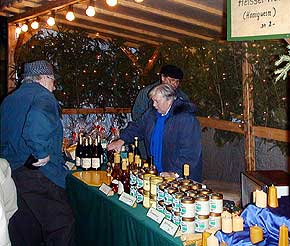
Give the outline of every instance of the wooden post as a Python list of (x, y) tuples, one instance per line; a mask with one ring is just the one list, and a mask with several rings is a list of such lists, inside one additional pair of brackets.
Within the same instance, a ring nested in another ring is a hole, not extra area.
[[(244, 120), (244, 126), (245, 144), (245, 152), (246, 170), (249, 171), (255, 171), (256, 166), (255, 159), (255, 138), (253, 134), (253, 112), (254, 108), (253, 97), (253, 86), (251, 78), (252, 70), (251, 66), (248, 62), (248, 54), (246, 50), (245, 56), (243, 60), (242, 69), (243, 92)], [(245, 43), (243, 44), (247, 49), (248, 45), (249, 44)]]
[(8, 92), (12, 91), (15, 87), (16, 86), (14, 81), (12, 77), (11, 79), (12, 67), (14, 66), (15, 62), (14, 58), (15, 50), (17, 43), (17, 39), (15, 33), (16, 26), (13, 24), (8, 24), (8, 65), (7, 72), (8, 70), (7, 77), (8, 75), (7, 82), (8, 80), (7, 88)]

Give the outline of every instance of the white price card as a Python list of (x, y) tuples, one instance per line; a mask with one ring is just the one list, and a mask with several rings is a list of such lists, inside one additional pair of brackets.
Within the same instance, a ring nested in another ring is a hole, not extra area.
[(152, 219), (159, 224), (161, 223), (165, 216), (164, 214), (159, 211), (158, 211), (152, 207), (151, 207), (147, 213), (147, 216)]
[(127, 193), (123, 192), (119, 198), (119, 200), (132, 207), (133, 207), (136, 201), (136, 198), (132, 196)]
[(104, 183), (100, 186), (99, 190), (104, 193), (104, 194), (108, 196), (109, 194), (112, 190), (113, 189), (106, 184)]
[(178, 228), (178, 226), (172, 222), (166, 219), (164, 219), (161, 224), (160, 227), (163, 230), (172, 236), (174, 236)]

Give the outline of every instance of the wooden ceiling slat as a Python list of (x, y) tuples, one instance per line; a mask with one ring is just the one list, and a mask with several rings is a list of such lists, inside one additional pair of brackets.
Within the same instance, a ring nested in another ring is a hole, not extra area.
[[(110, 26), (115, 27), (122, 29), (131, 31), (137, 33), (143, 34), (149, 36), (156, 37), (160, 39), (168, 40), (174, 42), (178, 42), (180, 41), (176, 38), (165, 35), (160, 35), (160, 34), (155, 32), (147, 31), (143, 29), (134, 28), (127, 25), (126, 26), (124, 25), (109, 21), (101, 19), (97, 17), (89, 17), (86, 15), (80, 14), (76, 14), (76, 18), (78, 18), (95, 23), (97, 23)], [(84, 6), (80, 6), (80, 9), (84, 10)]]
[(191, 0), (171, 0), (169, 1), (181, 4), (194, 8), (199, 9), (206, 12), (219, 16), (223, 17), (223, 11), (210, 7), (207, 6), (203, 4), (196, 3)]
[(108, 11), (104, 9), (96, 8), (96, 12), (99, 13), (107, 15), (112, 16), (123, 19), (128, 19), (126, 20), (132, 21), (150, 26), (157, 27), (161, 29), (162, 29), (185, 35), (191, 37), (193, 37), (206, 40), (212, 40), (213, 38), (198, 34), (197, 34), (183, 30), (170, 26), (169, 26), (151, 21), (148, 20), (122, 14), (116, 12)]
[[(166, 17), (180, 21), (194, 25), (201, 26), (215, 31), (220, 32), (222, 31), (222, 27), (214, 25), (213, 25), (203, 22), (197, 20), (172, 13), (149, 7), (144, 5), (124, 0), (120, 0), (118, 3), (123, 6), (132, 8), (147, 12), (156, 14), (161, 16)], [(179, 1), (182, 2), (184, 1)]]
[(65, 19), (58, 19), (58, 22), (64, 24), (71, 26), (73, 26), (89, 30), (91, 30), (95, 31), (95, 33), (99, 32), (100, 33), (105, 33), (120, 37), (130, 39), (128, 40), (133, 40), (158, 46), (160, 43), (146, 38), (142, 38), (135, 36), (131, 36), (123, 33), (115, 32), (105, 29), (94, 27), (83, 24), (82, 24), (75, 22), (70, 22)]

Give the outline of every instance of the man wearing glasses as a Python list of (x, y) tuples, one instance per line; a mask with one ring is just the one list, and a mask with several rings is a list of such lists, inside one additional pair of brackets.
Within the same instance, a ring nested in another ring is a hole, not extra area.
[(5, 98), (1, 106), (0, 111), (1, 120), (0, 125), (0, 157), (7, 159), (10, 164), (12, 171), (12, 177), (17, 188), (18, 210), (9, 221), (9, 231), (11, 242), (13, 246), (66, 245), (74, 245), (73, 235), (74, 233), (74, 218), (65, 193), (65, 178), (68, 172), (64, 167), (64, 161), (62, 155), (63, 126), (62, 126), (60, 110), (58, 102), (52, 93), (55, 89), (55, 77), (52, 65), (46, 61), (41, 60), (24, 64), (24, 72), (21, 86), (11, 94)]
[[(171, 85), (176, 92), (177, 97), (185, 101), (190, 101), (188, 96), (179, 88), (179, 86), (183, 78), (183, 73), (181, 69), (173, 65), (165, 65), (161, 68), (160, 73), (160, 79), (149, 85), (140, 90), (135, 100), (132, 110), (132, 118), (134, 121), (138, 121), (150, 106), (149, 92), (156, 86), (161, 83), (163, 84), (167, 84)], [(148, 158), (146, 152), (145, 147), (143, 142), (140, 142), (139, 147), (143, 160)]]

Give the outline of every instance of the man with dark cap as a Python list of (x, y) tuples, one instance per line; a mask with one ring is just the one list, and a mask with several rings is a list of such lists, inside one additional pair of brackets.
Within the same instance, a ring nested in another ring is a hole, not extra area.
[[(176, 92), (177, 97), (185, 101), (190, 101), (188, 96), (179, 88), (180, 83), (183, 78), (183, 73), (181, 69), (173, 65), (165, 65), (161, 68), (160, 73), (160, 79), (149, 85), (141, 89), (136, 98), (132, 109), (132, 118), (134, 121), (138, 121), (150, 106), (149, 92), (156, 86), (161, 83), (163, 84), (167, 84), (171, 85)], [(140, 142), (139, 145), (140, 152), (143, 159), (147, 159), (147, 156), (144, 144), (143, 142)]]
[(16, 185), (18, 198), (18, 210), (10, 220), (9, 225), (9, 231), (12, 245), (20, 246), (59, 245), (74, 245), (74, 218), (65, 191), (65, 178), (68, 172), (65, 168), (62, 153), (63, 128), (61, 120), (61, 114), (58, 102), (52, 93), (55, 89), (55, 77), (52, 65), (46, 61), (41, 60), (24, 64), (24, 78), (20, 87), (4, 99), (0, 109), (1, 122), (0, 135), (1, 133), (0, 146), (0, 157), (7, 159), (10, 164), (12, 171), (12, 177)]

